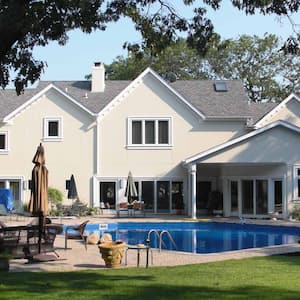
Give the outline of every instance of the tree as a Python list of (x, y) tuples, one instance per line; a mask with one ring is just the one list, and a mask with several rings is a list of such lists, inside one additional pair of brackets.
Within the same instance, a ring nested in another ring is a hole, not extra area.
[(170, 74), (181, 80), (192, 79), (238, 79), (242, 80), (250, 100), (254, 102), (259, 102), (263, 100), (274, 101), (280, 101), (293, 91), (300, 91), (300, 79), (298, 75), (300, 72), (300, 56), (295, 54), (284, 55), (280, 50), (280, 42), (277, 36), (267, 34), (263, 37), (243, 35), (234, 40), (230, 39), (221, 41), (219, 36), (215, 34), (208, 45), (208, 49), (206, 55), (200, 55), (194, 50), (189, 48), (183, 39), (171, 45), (160, 54), (153, 58), (146, 48), (141, 59), (130, 52), (127, 58), (121, 57), (117, 57), (112, 64), (106, 66), (107, 76), (109, 80), (133, 80), (144, 70), (146, 66), (150, 66), (163, 77), (170, 79)]
[[(68, 41), (68, 31), (78, 28), (87, 33), (97, 29), (103, 30), (112, 22), (116, 22), (123, 17), (129, 17), (133, 22), (136, 29), (141, 33), (142, 39), (140, 44), (125, 43), (124, 47), (138, 55), (142, 55), (144, 49), (149, 49), (150, 53), (154, 56), (178, 39), (178, 32), (186, 32), (188, 46), (194, 48), (200, 53), (205, 53), (213, 32), (213, 23), (205, 17), (206, 11), (204, 4), (211, 6), (215, 10), (219, 9), (222, 0), (202, 0), (202, 5), (193, 9), (195, 15), (190, 19), (182, 18), (176, 10), (168, 0), (62, 0), (58, 1), (50, 0), (0, 0), (0, 35), (1, 39), (0, 50), (0, 85), (4, 88), (9, 83), (10, 71), (16, 72), (15, 85), (19, 94), (27, 84), (37, 80), (46, 65), (46, 62), (36, 60), (33, 56), (32, 51), (35, 46), (44, 46), (54, 40), (63, 45)], [(283, 48), (286, 52), (295, 54), (299, 50), (300, 36), (290, 14), (298, 12), (300, 5), (299, 1), (293, 0), (280, 1), (276, 0), (259, 1), (239, 0), (231, 0), (232, 5), (248, 14), (260, 13), (265, 14), (275, 14), (281, 17), (288, 17), (291, 22), (294, 33), (285, 43)], [(193, 0), (181, 0), (185, 6), (200, 3)]]
[[(106, 66), (106, 74), (108, 79), (113, 80), (133, 80), (147, 67), (151, 67), (163, 77), (168, 78), (172, 80), (171, 76), (174, 76), (174, 79), (186, 80), (189, 79), (205, 79), (209, 78), (209, 74), (206, 69), (206, 63), (202, 55), (198, 54), (197, 51), (188, 47), (186, 40), (181, 39), (174, 43), (173, 43), (159, 54), (157, 56), (153, 57), (148, 49), (145, 49), (141, 57), (137, 56), (133, 53), (129, 53), (127, 58), (119, 56), (110, 64)], [(218, 35), (214, 35), (209, 44), (208, 49), (212, 47), (215, 43), (219, 42), (220, 37)], [(90, 76), (85, 77), (90, 79)]]
[[(177, 32), (186, 32), (189, 45), (205, 53), (206, 43), (210, 39), (213, 29), (211, 22), (204, 17), (206, 11), (202, 8), (194, 8), (194, 17), (189, 20), (179, 16), (173, 6), (166, 0), (116, 0), (112, 1), (96, 0), (62, 0), (58, 1), (50, 0), (39, 1), (35, 0), (0, 0), (0, 35), (1, 39), (0, 54), (0, 84), (3, 88), (8, 85), (11, 69), (17, 73), (14, 83), (19, 94), (28, 83), (32, 83), (38, 79), (47, 63), (33, 59), (32, 49), (36, 46), (44, 46), (54, 40), (63, 45), (68, 41), (68, 31), (78, 28), (87, 33), (97, 29), (104, 30), (109, 23), (118, 21), (122, 17), (127, 17), (131, 19), (142, 37), (142, 42), (138, 44), (125, 43), (124, 47), (139, 56), (146, 47), (153, 56), (178, 38)], [(185, 5), (190, 5), (195, 0), (182, 0)]]
[(222, 42), (219, 48), (210, 49), (207, 56), (208, 63), (210, 66), (213, 77), (220, 79), (242, 79), (248, 94), (251, 101), (258, 102), (264, 100), (280, 100), (287, 95), (282, 82), (281, 71), (285, 68), (288, 57), (285, 57), (283, 53), (279, 51), (280, 47), (278, 38), (274, 35), (265, 34), (263, 38), (256, 36), (241, 35), (237, 40), (228, 39)]
[[(267, 0), (263, 1), (245, 0), (231, 0), (232, 5), (240, 10), (242, 10), (248, 15), (252, 15), (258, 13), (265, 15), (270, 14), (274, 14), (281, 18), (286, 17), (290, 21), (292, 29), (292, 33), (288, 39), (285, 42), (281, 49), (286, 53), (294, 54), (299, 53), (300, 41), (300, 37), (299, 24), (295, 23), (292, 16), (299, 11), (300, 7), (300, 2), (297, 0)], [(205, 3), (211, 6), (215, 10), (219, 9), (221, 4), (222, 0), (204, 0)]]

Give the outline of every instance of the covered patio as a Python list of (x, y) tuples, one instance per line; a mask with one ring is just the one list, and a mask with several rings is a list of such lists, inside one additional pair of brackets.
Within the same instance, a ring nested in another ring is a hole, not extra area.
[(289, 218), (289, 208), (300, 200), (300, 183), (299, 179), (300, 173), (299, 165), (300, 161), (299, 147), (300, 149), (299, 128), (282, 121), (277, 121), (240, 137), (186, 159), (182, 164), (188, 169), (188, 213), (193, 219), (198, 215), (207, 213), (210, 207), (210, 194), (214, 191), (221, 193), (223, 198), (223, 215), (227, 217), (232, 216), (260, 218), (264, 218), (276, 215), (280, 218)]

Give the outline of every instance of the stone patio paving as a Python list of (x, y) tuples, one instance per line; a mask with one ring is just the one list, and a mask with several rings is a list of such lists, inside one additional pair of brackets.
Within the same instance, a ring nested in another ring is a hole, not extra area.
[[(18, 259), (16, 260), (11, 260), (10, 268), (10, 272), (36, 271), (66, 271), (87, 270), (104, 269), (105, 265), (100, 253), (97, 245), (88, 245), (86, 251), (82, 241), (76, 240), (68, 240), (68, 247), (72, 249), (64, 250), (64, 236), (60, 235), (56, 239), (55, 244), (59, 256), (59, 260), (50, 262), (36, 263), (27, 263), (27, 260)], [(232, 259), (239, 259), (300, 251), (300, 244), (287, 244), (289, 245), (272, 246), (268, 247), (233, 251), (209, 254), (197, 254), (163, 250), (160, 252), (153, 248), (153, 266), (151, 262), (149, 258), (149, 267), (166, 266), (171, 266), (204, 263)], [(148, 218), (116, 218), (112, 216), (101, 217), (57, 219), (52, 222), (67, 224), (78, 224), (87, 219), (92, 223), (127, 222), (150, 222), (172, 221), (179, 222), (185, 219), (181, 216), (165, 216), (158, 218), (157, 216)], [(300, 226), (300, 222), (261, 220), (247, 220), (248, 223), (270, 224), (279, 225)], [(137, 251), (129, 249), (128, 254), (127, 266), (124, 265), (125, 259), (123, 258), (122, 268), (137, 266)], [(32, 219), (28, 218), (19, 218), (17, 219), (4, 217), (0, 217), (0, 220), (8, 224), (27, 224)], [(140, 267), (144, 268), (146, 263), (146, 251), (141, 251), (140, 262)], [(213, 221), (239, 222), (237, 219), (228, 219), (218, 218)]]

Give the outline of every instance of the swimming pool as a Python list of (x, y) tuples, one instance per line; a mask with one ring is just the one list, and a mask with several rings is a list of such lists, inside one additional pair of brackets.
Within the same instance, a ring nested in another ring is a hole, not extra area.
[[(174, 250), (195, 253), (214, 253), (242, 249), (262, 247), (292, 243), (297, 243), (300, 238), (300, 228), (295, 227), (279, 226), (229, 223), (211, 222), (139, 222), (120, 222), (118, 223), (88, 224), (86, 228), (86, 233), (99, 232), (101, 237), (105, 233), (110, 233), (114, 240), (121, 240), (133, 245), (140, 244), (144, 244), (149, 230), (154, 229), (160, 232), (163, 230), (168, 230), (176, 244), (177, 250), (165, 233), (163, 236), (163, 241), (165, 245), (162, 249)], [(153, 232), (150, 237), (150, 246), (153, 248), (159, 248), (159, 240)]]

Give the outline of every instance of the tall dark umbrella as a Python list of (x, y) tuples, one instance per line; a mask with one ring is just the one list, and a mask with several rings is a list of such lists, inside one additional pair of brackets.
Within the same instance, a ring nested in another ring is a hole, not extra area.
[(134, 183), (133, 177), (131, 171), (129, 171), (128, 178), (127, 177), (127, 182), (126, 186), (125, 195), (127, 198), (129, 203), (130, 203), (133, 197), (137, 197), (138, 196), (135, 184)]
[(70, 180), (68, 190), (68, 196), (67, 194), (68, 199), (78, 199), (77, 187), (76, 186), (74, 175), (72, 173)]
[(46, 216), (48, 209), (48, 171), (45, 165), (45, 161), (44, 148), (41, 143), (40, 143), (32, 161), (35, 165), (32, 171), (31, 188), (31, 195), (29, 205), (29, 210), (34, 216), (38, 216), (39, 220), (39, 242), (38, 240), (39, 248), (39, 253), (41, 252), (41, 248), (42, 234), (44, 227), (44, 216)]

